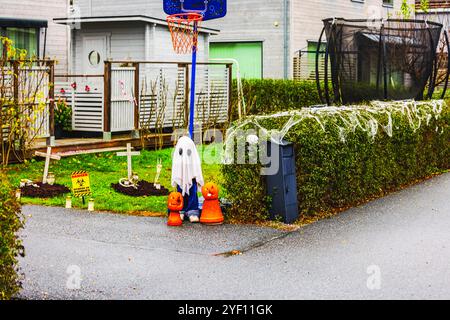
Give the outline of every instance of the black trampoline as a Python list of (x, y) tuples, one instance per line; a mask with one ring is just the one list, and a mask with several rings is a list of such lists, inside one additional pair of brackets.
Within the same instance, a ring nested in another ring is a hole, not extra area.
[[(349, 20), (341, 18), (331, 18), (323, 21), (325, 25), (316, 48), (320, 48), (325, 34), (326, 38), (325, 67), (324, 78), (320, 78), (318, 70), (318, 59), (316, 59), (316, 76), (319, 95), (323, 102), (327, 104), (345, 104), (371, 100), (423, 99), (425, 94), (429, 97), (433, 96), (438, 69), (436, 52), (443, 25), (438, 23), (419, 20)], [(330, 69), (331, 79), (327, 76)], [(448, 71), (447, 78), (445, 90), (448, 82)]]

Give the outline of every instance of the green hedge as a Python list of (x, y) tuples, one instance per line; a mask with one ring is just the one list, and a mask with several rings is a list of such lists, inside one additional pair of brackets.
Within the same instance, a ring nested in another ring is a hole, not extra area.
[[(318, 94), (315, 81), (303, 81), (283, 80), (269, 79), (257, 80), (259, 79), (247, 80), (243, 79), (242, 82), (243, 93), (247, 107), (247, 115), (253, 115), (266, 114), (288, 109), (295, 109), (307, 106), (321, 104)], [(237, 119), (238, 112), (237, 105), (237, 82), (236, 79), (233, 83), (233, 119)]]
[(23, 220), (20, 211), (20, 206), (15, 196), (15, 191), (9, 183), (6, 175), (0, 171), (0, 300), (9, 299), (18, 293), (21, 285), (18, 273), (17, 258), (24, 255), (24, 249), (21, 241), (16, 234), (23, 226)]
[[(302, 119), (288, 131), (284, 139), (295, 143), (299, 209), (302, 214), (311, 215), (356, 204), (430, 175), (450, 168), (450, 108), (444, 104), (440, 112), (432, 102), (417, 103), (417, 113), (411, 112), (412, 108), (403, 108), (398, 105), (388, 105), (352, 108), (327, 108), (315, 113), (306, 107), (298, 112), (296, 117)], [(222, 166), (224, 184), (229, 198), (233, 203), (230, 213), (232, 218), (248, 221), (260, 220), (268, 216), (268, 207), (264, 179), (259, 173), (260, 165), (242, 165), (233, 164)], [(257, 117), (259, 125), (267, 129), (281, 129), (291, 116), (267, 117)], [(254, 128), (253, 122), (254, 116), (244, 120), (250, 123), (238, 122), (234, 126), (243, 125), (242, 128)], [(363, 127), (349, 125), (350, 120), (359, 119)], [(392, 114), (392, 131), (389, 130), (389, 114), (386, 110)], [(376, 128), (378, 132), (373, 136), (368, 133)], [(359, 114), (355, 119), (354, 114)]]

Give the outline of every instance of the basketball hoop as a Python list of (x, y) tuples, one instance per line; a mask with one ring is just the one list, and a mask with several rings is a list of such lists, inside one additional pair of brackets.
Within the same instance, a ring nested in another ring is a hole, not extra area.
[(199, 29), (201, 23), (203, 19), (203, 15), (199, 13), (195, 12), (186, 13), (174, 14), (167, 17), (168, 26), (171, 33), (172, 40), (174, 51), (179, 54), (187, 54), (197, 50)]
[(194, 134), (195, 102), (196, 96), (196, 72), (197, 62), (198, 40), (199, 30), (201, 22), (225, 17), (227, 12), (227, 0), (163, 0), (163, 6), (164, 12), (168, 15), (167, 22), (171, 34), (174, 51), (179, 54), (185, 54), (192, 53), (191, 76), (190, 97), (189, 120), (189, 135), (193, 140)]

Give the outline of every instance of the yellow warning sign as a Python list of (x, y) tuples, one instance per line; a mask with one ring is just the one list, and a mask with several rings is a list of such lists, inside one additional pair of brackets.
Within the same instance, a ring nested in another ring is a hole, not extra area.
[(73, 172), (71, 177), (72, 179), (72, 186), (73, 196), (76, 197), (82, 197), (91, 195), (90, 179), (89, 174), (88, 172), (84, 171), (76, 171), (78, 172)]

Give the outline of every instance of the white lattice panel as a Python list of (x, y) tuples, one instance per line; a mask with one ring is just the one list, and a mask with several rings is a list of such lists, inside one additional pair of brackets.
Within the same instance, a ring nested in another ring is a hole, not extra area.
[[(62, 99), (66, 100), (67, 104), (71, 106), (72, 110), (72, 128), (74, 131), (97, 132), (103, 132), (103, 105), (104, 101), (103, 96), (103, 90), (99, 90), (98, 88), (93, 89), (90, 87), (86, 88), (86, 84), (81, 81), (70, 81), (68, 82), (57, 82), (55, 85), (55, 93), (56, 99)], [(76, 84), (76, 88), (72, 87), (75, 82)]]

